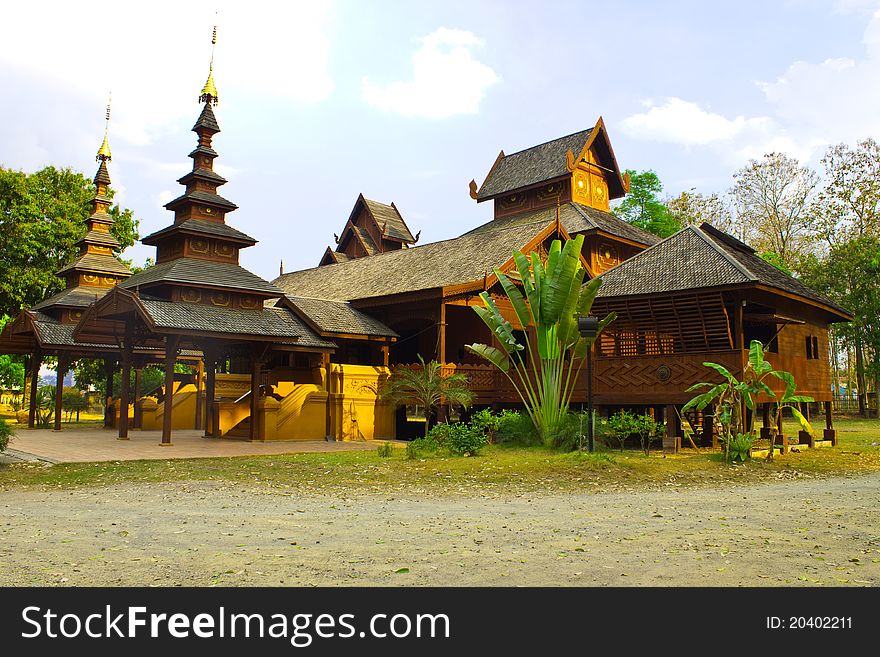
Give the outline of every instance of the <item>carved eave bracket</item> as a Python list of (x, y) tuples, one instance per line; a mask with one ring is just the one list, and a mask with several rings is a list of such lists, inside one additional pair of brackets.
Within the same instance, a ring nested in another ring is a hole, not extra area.
[(474, 179), (472, 179), (469, 184), (469, 194), (472, 199), (477, 200), (478, 187)]

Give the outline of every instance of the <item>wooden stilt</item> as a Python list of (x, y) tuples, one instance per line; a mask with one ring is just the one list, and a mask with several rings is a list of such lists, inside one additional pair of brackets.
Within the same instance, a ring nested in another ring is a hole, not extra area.
[(112, 412), (113, 382), (116, 366), (115, 360), (105, 359), (105, 375), (106, 379), (105, 388), (105, 415), (104, 424), (105, 428), (112, 427), (114, 418)]
[(771, 404), (769, 402), (762, 404), (762, 426), (760, 432), (761, 439), (770, 441), (772, 434), (771, 428), (770, 409)]
[(788, 437), (784, 435), (783, 428), (782, 413), (780, 412), (777, 418), (777, 434), (775, 442), (776, 445), (781, 445), (783, 454), (787, 454), (789, 450)]
[(138, 430), (142, 429), (142, 409), (141, 404), (143, 367), (136, 367), (135, 370), (134, 406), (133, 428)]
[(261, 363), (257, 354), (257, 349), (255, 348), (252, 361), (251, 376), (250, 422), (249, 429), (249, 440), (256, 441), (260, 439), (258, 409), (260, 390), (259, 386), (260, 382)]
[(35, 428), (35, 423), (37, 407), (37, 397), (39, 376), (39, 372), (42, 362), (42, 358), (39, 351), (34, 354), (32, 360), (30, 394), (30, 402), (28, 418), (28, 428), (31, 429)]
[(678, 434), (677, 417), (674, 405), (666, 405), (664, 413), (664, 418), (666, 425), (665, 434), (663, 440), (663, 450), (667, 452), (678, 453), (681, 446), (681, 440)]
[(129, 427), (128, 412), (130, 401), (131, 360), (132, 356), (131, 337), (130, 323), (126, 329), (124, 340), (122, 347), (121, 368), (120, 402), (119, 407), (118, 440), (129, 440), (128, 431)]
[(68, 368), (68, 360), (63, 356), (59, 354), (57, 366), (55, 393), (55, 406), (54, 431), (61, 431), (61, 417), (63, 410), (63, 381)]
[(215, 371), (216, 363), (216, 357), (213, 352), (205, 352), (206, 383), (205, 400), (205, 437), (215, 437), (216, 433), (214, 424), (215, 420), (214, 415), (214, 406), (216, 383), (215, 385), (216, 377)]
[(202, 429), (202, 420), (203, 398), (202, 380), (204, 375), (205, 367), (203, 360), (197, 362), (196, 377), (196, 388), (195, 411), (195, 420), (194, 427), (197, 431)]
[(174, 378), (174, 367), (176, 360), (179, 341), (179, 336), (166, 336), (165, 341), (165, 380), (164, 413), (161, 446), (173, 446), (171, 435), (172, 425), (173, 390)]
[(832, 411), (832, 405), (830, 401), (825, 401), (824, 405), (826, 424), (826, 428), (824, 429), (823, 436), (825, 440), (830, 440), (833, 446), (837, 446), (837, 431), (833, 428)]

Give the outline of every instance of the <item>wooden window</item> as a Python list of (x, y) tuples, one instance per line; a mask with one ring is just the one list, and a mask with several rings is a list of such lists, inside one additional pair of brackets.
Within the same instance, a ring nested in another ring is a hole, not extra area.
[(819, 359), (819, 351), (818, 336), (805, 336), (806, 355), (807, 359)]

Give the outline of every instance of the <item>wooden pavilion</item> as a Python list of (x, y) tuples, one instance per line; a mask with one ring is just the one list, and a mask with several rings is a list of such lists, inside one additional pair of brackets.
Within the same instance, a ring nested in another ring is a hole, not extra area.
[[(94, 178), (95, 194), (91, 201), (91, 212), (86, 222), (86, 232), (75, 244), (79, 250), (77, 257), (56, 273), (64, 279), (65, 286), (63, 290), (20, 314), (5, 326), (0, 338), (0, 352), (27, 355), (30, 382), (28, 427), (34, 428), (37, 402), (37, 388), (39, 372), (45, 357), (57, 357), (54, 423), (54, 430), (61, 431), (62, 392), (63, 380), (72, 363), (81, 358), (96, 358), (105, 360), (108, 394), (112, 395), (113, 379), (119, 349), (117, 344), (95, 344), (79, 342), (73, 337), (73, 331), (87, 307), (131, 275), (131, 270), (116, 257), (120, 245), (110, 231), (114, 221), (109, 212), (111, 201), (108, 190), (111, 182), (107, 165), (112, 159), (108, 138), (110, 109), (108, 105), (104, 138), (96, 156), (99, 166)], [(136, 355), (139, 375), (144, 361), (154, 354), (142, 350)], [(111, 423), (108, 415), (104, 424)], [(137, 376), (136, 388), (141, 382)]]

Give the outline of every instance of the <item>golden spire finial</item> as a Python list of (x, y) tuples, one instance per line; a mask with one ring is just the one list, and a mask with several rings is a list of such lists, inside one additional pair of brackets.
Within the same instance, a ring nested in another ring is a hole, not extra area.
[(209, 75), (199, 97), (199, 102), (204, 102), (215, 105), (217, 104), (219, 99), (213, 76), (213, 68), (214, 54), (217, 37), (217, 26), (213, 26), (212, 41), (212, 52), (209, 70)]
[(109, 145), (108, 138), (110, 114), (112, 96), (112, 92), (108, 97), (108, 103), (106, 108), (105, 123), (105, 134), (101, 145), (96, 156), (96, 161), (112, 161), (112, 156)]

